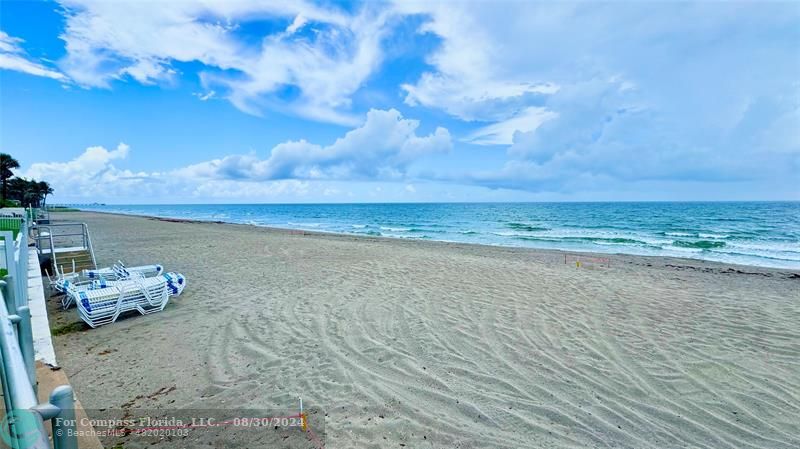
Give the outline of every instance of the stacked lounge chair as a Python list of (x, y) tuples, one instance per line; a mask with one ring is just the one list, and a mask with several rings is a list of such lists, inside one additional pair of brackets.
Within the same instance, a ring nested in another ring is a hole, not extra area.
[(123, 313), (136, 310), (142, 314), (147, 314), (163, 310), (171, 296), (180, 295), (186, 286), (186, 278), (181, 274), (172, 272), (164, 273), (162, 265), (150, 265), (126, 268), (121, 261), (113, 266), (97, 270), (85, 270), (78, 276), (60, 274), (50, 283), (54, 290), (63, 292), (62, 305), (66, 309), (73, 303), (77, 305), (78, 313), (82, 320), (92, 327), (112, 323)]
[[(185, 277), (179, 273), (169, 272), (150, 277), (151, 278), (163, 277), (167, 282), (170, 296), (176, 296), (180, 294), (185, 286)], [(103, 278), (94, 280), (92, 280), (87, 289), (92, 290), (118, 286), (123, 286), (129, 284), (133, 278), (133, 280), (140, 278), (140, 277), (118, 280), (107, 280)]]
[(73, 267), (72, 272), (68, 273), (65, 272), (62, 265), (60, 271), (58, 266), (55, 267), (55, 274), (52, 278), (47, 270), (44, 270), (48, 277), (50, 288), (63, 294), (65, 285), (72, 282), (79, 282), (80, 275), (81, 274), (75, 271), (75, 264), (73, 259)]
[(82, 274), (85, 277), (91, 279), (101, 279), (101, 278), (109, 280), (126, 279), (135, 273), (140, 274), (145, 277), (150, 277), (158, 275), (163, 272), (163, 266), (159, 264), (130, 267), (126, 267), (121, 261), (119, 261), (111, 267), (94, 270), (84, 270)]
[(130, 311), (137, 311), (143, 315), (163, 310), (169, 300), (169, 296), (178, 295), (185, 289), (186, 281), (182, 275), (175, 273), (166, 273), (158, 276), (148, 278), (138, 277), (126, 280), (106, 281), (111, 285), (101, 288), (78, 289), (71, 287), (67, 290), (67, 295), (72, 297), (77, 306), (79, 316), (93, 328), (102, 325), (114, 322), (122, 313)]
[(110, 267), (92, 270), (84, 270), (80, 272), (75, 272), (74, 263), (72, 273), (65, 273), (62, 266), (61, 272), (56, 266), (56, 275), (53, 279), (48, 275), (51, 288), (56, 291), (62, 293), (66, 292), (65, 285), (70, 284), (74, 285), (88, 284), (90, 280), (99, 280), (103, 279), (107, 280), (128, 279), (134, 275), (140, 275), (144, 277), (151, 277), (159, 275), (163, 272), (163, 266), (159, 264), (129, 267), (125, 267), (123, 261), (119, 261)]

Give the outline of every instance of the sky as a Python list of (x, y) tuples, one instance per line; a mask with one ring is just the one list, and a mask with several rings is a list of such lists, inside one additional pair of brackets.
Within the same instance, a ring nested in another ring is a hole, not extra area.
[(543, 3), (515, 1), (327, 2), (233, 0), (125, 1), (92, 0), (2, 1), (0, 5), (0, 150), (20, 160), (16, 175), (48, 181), (56, 191), (50, 203), (119, 203), (123, 204), (492, 201), (800, 200), (800, 2), (609, 2)]

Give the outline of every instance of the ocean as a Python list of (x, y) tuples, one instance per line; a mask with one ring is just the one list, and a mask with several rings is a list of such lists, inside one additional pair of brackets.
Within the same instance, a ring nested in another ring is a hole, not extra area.
[(409, 239), (422, 239), (507, 246), (644, 255), (674, 256), (766, 267), (800, 268), (800, 202), (652, 202), (604, 203), (429, 203), (343, 204), (123, 205), (86, 206), (81, 209), (173, 218), (219, 221), (283, 228)]

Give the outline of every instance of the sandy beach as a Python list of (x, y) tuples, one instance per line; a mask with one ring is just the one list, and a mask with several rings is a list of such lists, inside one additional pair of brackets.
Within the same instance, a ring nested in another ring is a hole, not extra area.
[[(56, 219), (88, 222), (99, 266), (108, 266), (120, 258), (130, 265), (159, 263), (188, 277), (188, 288), (159, 314), (129, 317), (107, 326), (54, 336), (57, 357), (90, 416), (102, 409), (201, 409), (242, 407), (290, 411), (301, 397), (324, 423), (325, 448), (566, 448), (603, 447), (644, 448), (793, 448), (800, 444), (800, 273), (673, 258), (611, 256), (610, 265), (564, 263), (563, 252), (305, 233), (229, 224), (168, 221), (142, 217), (80, 212), (53, 214)], [(74, 309), (60, 311), (54, 297), (49, 305), (52, 328), (79, 321)], [(105, 440), (106, 446), (145, 447), (132, 436)], [(315, 442), (277, 439), (275, 447), (317, 447)], [(157, 447), (207, 447), (179, 439), (167, 439)], [(240, 441), (225, 447), (264, 447)]]

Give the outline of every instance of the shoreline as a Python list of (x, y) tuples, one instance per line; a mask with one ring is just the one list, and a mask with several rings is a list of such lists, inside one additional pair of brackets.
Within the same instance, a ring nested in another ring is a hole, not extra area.
[(638, 265), (651, 266), (655, 262), (664, 262), (663, 266), (679, 269), (695, 269), (710, 268), (720, 272), (729, 272), (732, 268), (736, 274), (755, 275), (763, 275), (773, 272), (779, 273), (790, 279), (800, 279), (800, 268), (787, 268), (740, 264), (695, 258), (667, 256), (661, 255), (643, 255), (624, 253), (611, 253), (541, 248), (507, 245), (503, 245), (430, 239), (412, 238), (402, 238), (386, 236), (363, 235), (354, 233), (327, 231), (316, 231), (292, 228), (287, 228), (247, 223), (238, 223), (219, 220), (210, 220), (183, 218), (165, 217), (151, 215), (90, 210), (80, 210), (80, 213), (93, 214), (106, 214), (116, 216), (145, 218), (151, 220), (174, 223), (205, 224), (240, 226), (265, 230), (269, 232), (284, 233), (288, 235), (304, 235), (350, 239), (383, 240), (393, 242), (405, 242), (453, 246), (460, 246), (499, 249), (505, 249), (542, 255), (563, 257), (565, 255), (572, 255), (590, 258), (615, 258), (619, 260), (624, 259), (628, 264), (637, 261)]

